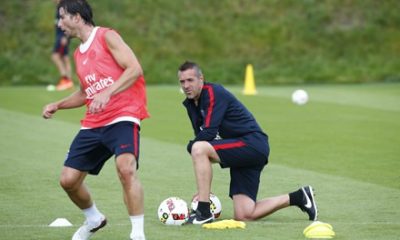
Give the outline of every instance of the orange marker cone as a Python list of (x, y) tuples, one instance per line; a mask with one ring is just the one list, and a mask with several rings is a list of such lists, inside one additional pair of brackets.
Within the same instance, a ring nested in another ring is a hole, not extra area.
[(253, 95), (257, 94), (254, 77), (253, 67), (251, 64), (247, 64), (246, 68), (245, 77), (244, 87), (243, 94), (246, 95)]

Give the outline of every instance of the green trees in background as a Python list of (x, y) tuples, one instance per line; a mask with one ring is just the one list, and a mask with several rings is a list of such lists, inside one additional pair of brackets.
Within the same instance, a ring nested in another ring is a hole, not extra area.
[[(221, 0), (217, 1), (209, 0), (121, 0), (117, 1), (101, 0), (91, 0), (96, 24), (115, 28), (135, 51), (142, 63), (148, 83), (176, 84), (177, 66), (187, 59), (196, 61), (203, 66), (206, 77), (213, 81), (232, 84), (243, 82), (246, 63), (254, 64), (256, 84), (317, 83), (337, 82), (342, 83), (400, 81), (400, 17), (398, 13), (400, 2), (396, 0), (334, 0), (330, 1), (316, 0)], [(50, 59), (54, 35), (54, 5), (53, 1), (29, 0), (1, 1), (0, 6), (0, 85), (29, 85), (54, 83), (58, 75)], [(70, 46), (73, 50), (79, 43), (75, 38)]]

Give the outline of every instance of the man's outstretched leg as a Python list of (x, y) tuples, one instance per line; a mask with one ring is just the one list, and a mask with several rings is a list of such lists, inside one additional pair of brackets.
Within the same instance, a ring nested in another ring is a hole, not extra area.
[(238, 194), (233, 196), (234, 206), (234, 218), (237, 220), (247, 221), (256, 220), (267, 216), (271, 214), (280, 209), (285, 208), (291, 206), (296, 206), (308, 214), (309, 220), (316, 221), (318, 213), (313, 191), (313, 188), (310, 186), (306, 186), (301, 188), (294, 192), (273, 197), (263, 199), (256, 202), (249, 197), (243, 194)]

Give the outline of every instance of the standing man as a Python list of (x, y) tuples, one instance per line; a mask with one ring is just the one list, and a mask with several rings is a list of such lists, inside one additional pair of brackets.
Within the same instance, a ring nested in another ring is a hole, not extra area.
[(80, 82), (80, 89), (63, 99), (45, 106), (43, 110), (43, 118), (50, 119), (57, 110), (75, 108), (86, 105), (87, 111), (81, 123), (81, 128), (71, 145), (63, 167), (60, 179), (60, 184), (74, 204), (81, 209), (86, 218), (86, 222), (74, 233), (72, 240), (87, 240), (98, 230), (106, 225), (106, 218), (97, 208), (84, 181), (87, 174), (98, 174), (107, 160), (114, 155), (117, 172), (122, 185), (124, 200), (132, 224), (131, 239), (136, 240), (145, 240), (143, 227), (144, 215), (144, 207), (143, 190), (137, 174), (139, 155), (139, 138), (140, 122), (149, 116), (147, 111), (146, 100), (145, 82), (141, 66), (131, 48), (127, 45), (116, 31), (108, 28), (95, 26), (90, 5), (84, 0), (61, 0), (58, 7), (60, 15), (59, 26), (69, 37), (77, 37), (81, 42), (80, 46), (75, 50), (74, 56), (77, 72)]
[(262, 218), (280, 209), (290, 206), (297, 206), (308, 214), (310, 220), (316, 221), (317, 217), (317, 208), (314, 198), (312, 186), (305, 186), (294, 192), (257, 201), (257, 197), (261, 172), (268, 162), (269, 150), (268, 137), (262, 130), (249, 110), (221, 85), (205, 82), (201, 69), (196, 63), (187, 61), (179, 67), (178, 76), (180, 85), (186, 96), (183, 104), (186, 108), (196, 137), (188, 143), (187, 150), (191, 154), (197, 187), (198, 209), (189, 216), (188, 224), (200, 224), (212, 222), (214, 218), (210, 211), (209, 197), (212, 180), (212, 163), (218, 163), (223, 168), (230, 168), (230, 187), (229, 196), (233, 199), (234, 215), (235, 220), (249, 221)]
[[(51, 58), (58, 70), (60, 75), (59, 81), (56, 87), (56, 90), (60, 91), (68, 89), (73, 87), (73, 83), (71, 75), (71, 66), (69, 56), (69, 45), (70, 41), (69, 37), (65, 35), (63, 31), (58, 25), (59, 17), (60, 19), (58, 8), (56, 8), (55, 29), (55, 41)], [(57, 5), (61, 0), (53, 0)]]

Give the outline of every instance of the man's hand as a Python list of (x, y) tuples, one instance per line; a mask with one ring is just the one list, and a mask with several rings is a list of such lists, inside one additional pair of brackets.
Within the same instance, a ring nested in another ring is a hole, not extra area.
[(110, 95), (106, 92), (108, 91), (105, 91), (95, 94), (92, 101), (89, 106), (89, 112), (93, 114), (95, 114), (103, 111), (105, 108), (110, 99)]
[(48, 119), (52, 118), (53, 114), (58, 110), (58, 108), (57, 104), (53, 103), (51, 103), (47, 105), (43, 108), (43, 110), (42, 114), (43, 118)]

